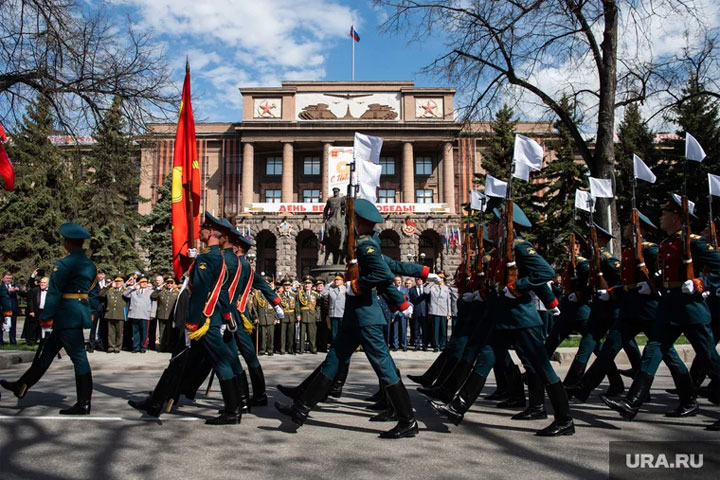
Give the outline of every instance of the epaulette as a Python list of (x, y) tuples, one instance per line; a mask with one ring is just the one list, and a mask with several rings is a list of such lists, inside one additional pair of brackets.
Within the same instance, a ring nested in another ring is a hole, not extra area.
[(602, 252), (603, 257), (607, 259), (612, 257), (612, 256), (609, 252), (605, 251)]
[(577, 261), (583, 261), (587, 260), (586, 258), (580, 255), (577, 255), (576, 258)]
[(691, 234), (690, 237), (692, 239), (697, 239), (701, 238), (701, 236), (697, 234)]
[(644, 246), (650, 246), (654, 244), (653, 242), (645, 241), (643, 241), (642, 244)]
[(364, 241), (368, 240), (372, 238), (370, 235), (360, 235), (362, 236), (358, 237), (358, 241)]

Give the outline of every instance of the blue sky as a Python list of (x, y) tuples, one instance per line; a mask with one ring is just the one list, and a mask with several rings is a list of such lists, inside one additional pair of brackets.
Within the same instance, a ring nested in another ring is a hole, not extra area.
[(164, 48), (175, 80), (180, 88), (184, 74), (185, 56), (189, 54), (193, 86), (193, 104), (198, 121), (239, 121), (241, 117), (241, 98), (238, 87), (279, 86), (282, 80), (351, 80), (351, 42), (349, 31), (352, 22), (362, 39), (355, 46), (355, 80), (412, 80), (419, 86), (442, 85), (441, 81), (416, 73), (444, 49), (440, 38), (430, 37), (420, 42), (409, 43), (404, 34), (381, 35), (377, 28), (387, 16), (387, 12), (372, 5), (371, 1), (323, 0), (115, 0), (112, 5), (115, 13), (128, 15), (138, 30), (152, 33), (159, 48)]

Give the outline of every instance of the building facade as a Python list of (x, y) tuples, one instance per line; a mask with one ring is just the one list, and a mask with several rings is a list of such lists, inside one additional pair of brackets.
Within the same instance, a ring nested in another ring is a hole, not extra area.
[[(438, 271), (454, 273), (460, 259), (459, 230), (461, 226), (460, 205), (468, 201), (474, 173), (481, 172), (481, 152), (489, 131), (487, 124), (464, 125), (456, 120), (453, 106), (455, 90), (451, 88), (418, 88), (411, 82), (283, 82), (281, 87), (240, 89), (243, 100), (243, 116), (241, 122), (196, 124), (196, 131), (203, 187), (202, 204), (204, 210), (235, 218), (237, 226), (254, 238), (257, 270), (273, 276), (298, 278), (324, 262), (325, 253), (320, 241), (323, 235), (323, 208), (329, 195), (328, 184), (334, 147), (352, 147), (355, 131), (383, 138), (381, 186), (378, 190), (378, 206), (385, 220), (379, 227), (383, 252), (397, 259), (419, 261)], [(157, 199), (156, 188), (171, 171), (175, 125), (155, 124), (142, 147), (140, 196), (150, 200), (140, 205), (140, 214), (148, 213)], [(553, 134), (549, 123), (518, 125), (519, 132), (539, 137)]]

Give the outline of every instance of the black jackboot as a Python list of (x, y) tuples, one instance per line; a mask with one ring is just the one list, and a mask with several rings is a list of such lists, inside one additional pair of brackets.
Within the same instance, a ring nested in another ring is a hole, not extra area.
[(547, 414), (544, 403), (545, 401), (545, 387), (544, 382), (541, 377), (533, 372), (529, 371), (527, 372), (529, 404), (527, 408), (521, 412), (512, 416), (511, 419), (516, 420), (524, 420), (545, 419), (547, 418)]
[(601, 395), (601, 398), (606, 405), (619, 413), (623, 417), (630, 420), (634, 418), (647, 395), (655, 377), (646, 373), (647, 372), (640, 371), (633, 382), (625, 398), (617, 400)]
[(580, 380), (575, 386), (566, 387), (568, 397), (574, 397), (583, 403), (587, 401), (588, 398), (594, 389), (601, 384), (605, 374), (601, 365), (597, 360), (592, 363)]
[(624, 383), (615, 363), (614, 361), (610, 363), (607, 373), (607, 377), (609, 382), (609, 388), (603, 393), (607, 397), (620, 396), (625, 392)]
[(349, 363), (344, 363), (346, 364), (340, 366), (339, 370), (334, 379), (328, 394), (331, 397), (336, 398), (340, 398), (342, 394), (342, 390), (344, 385), (346, 381), (349, 370)]
[(679, 405), (672, 411), (666, 413), (665, 417), (683, 417), (694, 416), (699, 412), (699, 408), (697, 402), (696, 388), (691, 374), (688, 372), (683, 375), (678, 375), (674, 376), (675, 384), (677, 388), (680, 401)]
[(292, 421), (298, 426), (302, 426), (308, 417), (309, 413), (326, 394), (330, 387), (333, 379), (326, 376), (319, 372), (301, 394), (297, 397), (292, 405), (288, 405), (277, 402), (275, 402), (276, 409), (285, 415), (290, 416)]
[(208, 360), (204, 359), (198, 365), (194, 365), (186, 370), (181, 384), (180, 391), (185, 397), (192, 401), (194, 401), (198, 391), (204, 382), (212, 372), (212, 365)]
[(424, 387), (430, 386), (437, 379), (445, 364), (448, 356), (445, 352), (441, 352), (424, 374), (420, 375), (407, 375), (408, 378), (415, 383), (419, 384)]
[(239, 395), (238, 378), (234, 377), (226, 380), (219, 380), (224, 403), (224, 407), (219, 416), (204, 422), (209, 425), (221, 425), (240, 424), (242, 416), (241, 409), (241, 403)]
[(575, 386), (579, 382), (583, 375), (586, 369), (586, 363), (581, 362), (574, 358), (563, 382), (564, 386), (567, 387)]
[(500, 402), (496, 406), (499, 408), (523, 408), (526, 406), (524, 386), (522, 375), (518, 366), (513, 363), (509, 368), (505, 369), (507, 389), (509, 393), (508, 399)]
[(431, 384), (430, 388), (437, 387), (441, 386), (453, 371), (460, 361), (454, 358), (448, 358), (434, 382)]
[(496, 390), (489, 395), (485, 397), (486, 400), (495, 401), (501, 401), (506, 400), (509, 396), (507, 389), (506, 373), (504, 368), (503, 368), (496, 362), (495, 367), (494, 365), (493, 370), (496, 382)]
[(140, 401), (134, 400), (128, 400), (128, 404), (132, 407), (140, 411), (147, 413), (149, 416), (158, 417), (161, 415), (163, 406), (162, 403), (156, 402), (153, 393), (145, 399)]
[(307, 388), (312, 382), (319, 373), (321, 368), (322, 364), (321, 364), (304, 380), (298, 386), (294, 387), (285, 386), (280, 384), (277, 385), (277, 389), (283, 394), (288, 397), (294, 400), (298, 398)]
[(458, 393), (449, 404), (442, 404), (432, 401), (430, 403), (433, 409), (438, 413), (445, 416), (455, 425), (459, 425), (463, 419), (465, 414), (473, 404), (479, 395), (486, 381), (486, 378), (472, 371), (469, 376)]
[(90, 414), (91, 408), (91, 398), (93, 386), (91, 373), (80, 375), (76, 375), (75, 380), (76, 380), (77, 402), (76, 404), (69, 408), (60, 410), (59, 413), (63, 415), (86, 415)]
[(460, 360), (441, 386), (430, 388), (418, 387), (418, 391), (430, 398), (442, 401), (444, 403), (449, 403), (466, 380), (472, 369), (472, 365), (464, 360)]
[(251, 412), (250, 395), (248, 382), (246, 373), (244, 371), (240, 374), (235, 376), (236, 380), (236, 386), (240, 403), (240, 412), (243, 414), (247, 414)]
[(266, 390), (264, 374), (261, 366), (259, 365), (256, 367), (250, 367), (249, 370), (250, 379), (252, 387), (252, 396), (249, 403), (250, 406), (267, 406), (268, 402)]
[(380, 438), (395, 439), (413, 437), (419, 433), (418, 423), (415, 419), (413, 410), (409, 395), (401, 380), (393, 384), (385, 386), (385, 391), (394, 410), (397, 416), (398, 424), (390, 430), (380, 434)]
[(575, 432), (573, 420), (570, 414), (569, 404), (567, 394), (561, 381), (546, 386), (549, 399), (553, 408), (554, 420), (549, 426), (535, 433), (539, 436), (550, 436), (573, 435)]
[[(16, 381), (12, 382), (5, 380), (0, 380), (0, 386), (10, 391), (18, 398), (23, 398), (31, 387), (38, 382), (42, 375), (44, 373), (33, 363), (23, 375)], [(42, 347), (41, 345), (38, 349), (38, 353)]]

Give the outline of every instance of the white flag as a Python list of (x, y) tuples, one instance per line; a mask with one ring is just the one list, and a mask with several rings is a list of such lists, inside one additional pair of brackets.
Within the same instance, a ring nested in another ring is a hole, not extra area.
[(534, 170), (540, 170), (542, 167), (544, 151), (542, 147), (535, 141), (525, 136), (516, 134), (515, 138), (513, 159), (519, 163), (524, 163)]
[(474, 210), (484, 211), (487, 204), (487, 197), (482, 193), (476, 190), (471, 190), (471, 201), (470, 208)]
[(529, 181), (529, 178), (532, 167), (523, 161), (516, 161), (514, 167), (513, 177), (526, 181)]
[(705, 152), (699, 143), (691, 134), (686, 132), (686, 136), (685, 157), (690, 160), (701, 162), (706, 156)]
[(720, 196), (720, 176), (715, 175), (708, 173), (709, 191), (710, 194), (716, 196)]
[(485, 190), (485, 195), (489, 196), (494, 197), (504, 198), (506, 195), (507, 183), (497, 179), (488, 174), (486, 175)]
[(594, 209), (594, 200), (590, 192), (583, 191), (576, 188), (575, 201), (575, 208), (589, 212)]
[(359, 186), (358, 198), (364, 198), (374, 203), (376, 202), (376, 190), (380, 183), (380, 178), (382, 169), (381, 165), (377, 165), (365, 160), (356, 159), (356, 166), (357, 182)]
[(608, 179), (598, 179), (593, 177), (589, 177), (590, 187), (590, 192), (593, 197), (598, 198), (613, 198), (614, 196), (612, 190), (612, 180)]
[(634, 154), (633, 155), (633, 162), (634, 174), (635, 178), (637, 178), (654, 184), (656, 180), (656, 176), (651, 170), (643, 161), (641, 158)]
[(369, 161), (375, 164), (379, 164), (379, 158), (383, 142), (383, 138), (379, 137), (370, 136), (362, 134), (356, 132), (354, 139), (354, 156), (357, 161), (359, 159)]
[[(688, 198), (688, 209), (690, 214), (694, 214), (694, 212), (695, 202), (691, 201)], [(681, 196), (678, 195), (673, 193), (673, 196), (680, 205), (682, 205), (682, 200)]]

